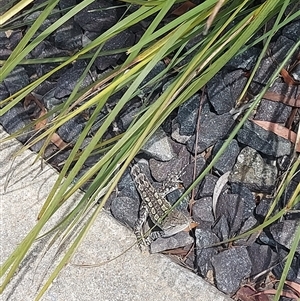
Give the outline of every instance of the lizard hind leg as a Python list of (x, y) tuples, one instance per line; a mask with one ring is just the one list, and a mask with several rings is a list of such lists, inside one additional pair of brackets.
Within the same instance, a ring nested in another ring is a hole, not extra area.
[(148, 215), (148, 211), (145, 205), (142, 202), (140, 210), (139, 217), (134, 226), (134, 232), (137, 238), (138, 243), (140, 250), (142, 244), (147, 245), (146, 242), (144, 235), (143, 228), (143, 226), (147, 219)]

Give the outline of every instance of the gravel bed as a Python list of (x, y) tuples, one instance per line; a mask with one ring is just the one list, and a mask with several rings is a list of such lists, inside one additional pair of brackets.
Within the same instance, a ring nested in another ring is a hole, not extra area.
[[(293, 113), (295, 117), (290, 129), (296, 132), (299, 125), (300, 90), (297, 85), (290, 86), (280, 77), (268, 91), (258, 107), (233, 140), (209, 174), (195, 187), (193, 203), (187, 197), (178, 207), (184, 211), (189, 209), (194, 220), (199, 225), (190, 232), (181, 232), (171, 237), (157, 239), (149, 246), (152, 253), (163, 252), (174, 258), (180, 258), (182, 263), (232, 297), (246, 281), (262, 283), (271, 272), (279, 280), (295, 232), (300, 223), (299, 214), (300, 204), (282, 219), (266, 228), (258, 235), (245, 237), (230, 243), (219, 243), (243, 233), (261, 223), (269, 210), (279, 183), (293, 159), (293, 142), (261, 127), (262, 121), (285, 125)], [(194, 170), (197, 176), (207, 167), (244, 113), (235, 109), (236, 102), (262, 49), (252, 47), (228, 62), (208, 83), (204, 91), (200, 90), (186, 102), (174, 111), (143, 147), (136, 159), (149, 176), (155, 187), (161, 186), (168, 176), (184, 169), (181, 179), (183, 186), (166, 197), (172, 205), (192, 183)], [(68, 55), (75, 52), (115, 24), (126, 10), (122, 6), (107, 10), (98, 10), (119, 2), (99, 0), (94, 2), (63, 25), (30, 53), (30, 58), (42, 58)], [(273, 39), (269, 50), (253, 80), (247, 94), (250, 99), (262, 89), (272, 73), (284, 59), (287, 52), (298, 41), (300, 34), (300, 19), (286, 25)], [(62, 104), (72, 92), (89, 60), (79, 60), (54, 75), (35, 89), (34, 94), (48, 110)], [(117, 191), (111, 196), (107, 205), (114, 217), (126, 226), (133, 228), (139, 213), (140, 199), (128, 169), (118, 185)], [(143, 108), (145, 98), (151, 104), (172, 81), (171, 73), (164, 81), (135, 97), (120, 113), (115, 122), (115, 129), (109, 129), (105, 137), (114, 137), (116, 132), (124, 132), (138, 112)], [(0, 83), (0, 95), (1, 101), (24, 87), (53, 68), (55, 64), (20, 65)], [(12, 133), (22, 128), (35, 117), (37, 108), (33, 102), (26, 106), (19, 104), (0, 117), (0, 123), (8, 133)], [(82, 84), (82, 89), (123, 61), (126, 57), (124, 53), (98, 57)], [(134, 46), (148, 24), (142, 22), (106, 42), (101, 50), (106, 51)], [(82, 131), (87, 121), (83, 114), (72, 119), (57, 130), (57, 134), (67, 143), (74, 143)], [(12, 30), (9, 36), (0, 31), (0, 60), (7, 59), (27, 30)], [(108, 104), (100, 113), (85, 142), (87, 144), (102, 122), (109, 109), (114, 107), (124, 92), (120, 91), (109, 99)], [(52, 156), (58, 150), (53, 146), (46, 150), (46, 157), (52, 157), (49, 161), (56, 169), (70, 154), (69, 149)], [(300, 171), (289, 184), (277, 205), (277, 210), (284, 207), (300, 181)], [(299, 259), (300, 245), (287, 276), (288, 280), (300, 283), (300, 263)], [(147, 77), (146, 82), (166, 68), (165, 62), (160, 61)], [(102, 155), (94, 155), (87, 160), (80, 175), (96, 163)], [(75, 0), (60, 0), (58, 8), (63, 9), (76, 4)], [(291, 73), (294, 80), (300, 82), (299, 55), (298, 64)], [(202, 36), (197, 36), (187, 44), (185, 51), (190, 49)], [(58, 18), (54, 15), (43, 23), (46, 28)], [(31, 134), (27, 134), (18, 138), (24, 143), (29, 139)], [(42, 144), (38, 143), (31, 148), (38, 152)], [(295, 55), (287, 64), (291, 65), (298, 61)], [(24, 21), (36, 18), (38, 14), (34, 13)], [(295, 99), (294, 105), (286, 100)], [(281, 97), (286, 101), (274, 101)]]

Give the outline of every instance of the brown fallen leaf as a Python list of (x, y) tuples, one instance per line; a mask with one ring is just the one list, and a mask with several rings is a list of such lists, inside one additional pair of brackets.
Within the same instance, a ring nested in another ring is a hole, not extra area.
[[(274, 133), (279, 136), (289, 140), (290, 141), (295, 144), (296, 142), (296, 137), (297, 137), (296, 133), (283, 126), (279, 124), (266, 121), (258, 120), (250, 120), (259, 126), (263, 128), (268, 131), (270, 131)], [(300, 152), (300, 145), (298, 145), (296, 149), (297, 152)]]
[[(33, 118), (35, 118), (37, 119), (43, 116), (47, 113), (47, 111), (45, 107), (40, 101), (38, 98), (31, 94), (29, 94), (25, 97), (24, 102), (24, 107), (25, 109), (29, 106), (31, 102), (35, 102), (35, 105), (41, 110), (39, 111), (41, 112), (37, 113), (35, 109), (35, 111)], [(43, 119), (35, 125), (35, 130), (39, 130), (43, 128), (44, 128), (47, 123), (47, 119)], [(39, 115), (35, 116), (37, 114)]]
[(171, 12), (171, 14), (178, 16), (180, 16), (187, 12), (188, 11), (192, 8), (193, 8), (197, 5), (189, 1), (187, 1), (185, 2), (180, 6)]
[(290, 106), (300, 108), (300, 97), (296, 98), (281, 94), (280, 94), (273, 92), (269, 91), (264, 94), (263, 98), (273, 101), (278, 102), (280, 102)]
[[(34, 101), (36, 105), (40, 110), (40, 111), (36, 117), (36, 119), (38, 119), (44, 116), (47, 112), (46, 108), (43, 104), (38, 98), (31, 94), (30, 94), (25, 97), (24, 104), (24, 108), (28, 107), (32, 101)], [(56, 133), (53, 133), (51, 137), (51, 142), (57, 147), (61, 150), (69, 146), (70, 144), (63, 141), (61, 137)], [(46, 118), (38, 122), (35, 126), (35, 130), (39, 130), (44, 129), (47, 124), (47, 120)]]
[(289, 85), (290, 86), (295, 85), (299, 85), (299, 82), (295, 81), (292, 76), (290, 76), (289, 72), (285, 69), (283, 68), (280, 73), (285, 83)]
[(53, 133), (51, 137), (51, 142), (56, 145), (59, 149), (63, 149), (69, 146), (69, 143), (64, 142), (62, 139), (57, 133)]
[(163, 254), (172, 255), (183, 256), (187, 256), (189, 252), (189, 250), (185, 250), (184, 248), (175, 248), (177, 249), (172, 249), (160, 252)]
[(187, 227), (182, 231), (187, 232), (188, 232), (194, 228), (196, 228), (198, 225), (198, 223), (194, 221), (190, 223), (188, 227)]
[(298, 293), (298, 294), (300, 298), (300, 284), (298, 283), (286, 280), (285, 283), (287, 285), (292, 288), (292, 289)]
[[(299, 296), (292, 292), (291, 291), (283, 290), (280, 295), (283, 297), (289, 298), (297, 300), (299, 297)], [(265, 294), (266, 295), (275, 295), (277, 291), (276, 289), (268, 289), (270, 290), (266, 290), (262, 292), (257, 293), (257, 295)]]
[(262, 293), (258, 293), (256, 289), (249, 285), (245, 285), (238, 290), (235, 296), (236, 296), (237, 299), (241, 301), (270, 301), (269, 297), (266, 294)]

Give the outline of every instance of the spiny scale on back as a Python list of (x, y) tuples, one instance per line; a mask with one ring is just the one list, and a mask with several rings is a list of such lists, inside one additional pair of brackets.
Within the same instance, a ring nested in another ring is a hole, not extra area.
[[(136, 222), (134, 231), (136, 235), (139, 240), (141, 239), (145, 244), (149, 244), (144, 240), (144, 237), (142, 227), (149, 215), (154, 224), (158, 226), (162, 231), (159, 236), (167, 237), (175, 234), (187, 228), (193, 221), (190, 216), (186, 215), (182, 212), (177, 209), (173, 209), (170, 203), (166, 199), (163, 194), (157, 191), (152, 185), (146, 175), (142, 173), (138, 165), (137, 164), (132, 167), (131, 172), (134, 181), (138, 191), (142, 199), (142, 202), (140, 208), (140, 213), (139, 220)], [(157, 238), (157, 235), (152, 235), (152, 238)]]

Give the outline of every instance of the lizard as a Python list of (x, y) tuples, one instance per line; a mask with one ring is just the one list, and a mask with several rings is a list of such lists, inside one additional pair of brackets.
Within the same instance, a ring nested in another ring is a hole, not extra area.
[[(139, 166), (136, 164), (131, 167), (131, 174), (142, 200), (139, 212), (139, 218), (135, 224), (134, 228), (134, 232), (137, 238), (138, 244), (141, 250), (141, 241), (145, 245), (149, 245), (154, 240), (159, 237), (169, 237), (178, 233), (179, 232), (191, 227), (195, 223), (190, 216), (175, 208), (172, 208), (171, 204), (166, 200), (165, 195), (178, 188), (171, 184), (174, 183), (178, 183), (178, 176), (176, 177), (170, 178), (169, 184), (163, 187), (166, 192), (165, 194), (155, 189), (144, 173), (142, 173)], [(153, 223), (161, 229), (161, 231), (152, 232), (148, 238), (144, 239), (143, 226), (146, 221), (148, 216), (150, 217)], [(96, 267), (101, 266), (119, 258), (126, 252), (132, 248), (137, 243), (134, 243), (123, 252), (115, 257), (104, 262), (92, 264), (71, 264), (73, 265), (83, 267)]]
[[(172, 208), (172, 206), (166, 199), (164, 194), (155, 189), (145, 174), (141, 172), (140, 167), (136, 164), (131, 167), (131, 173), (133, 180), (142, 200), (139, 212), (139, 218), (135, 224), (134, 228), (134, 232), (138, 240), (139, 246), (141, 249), (141, 241), (145, 245), (149, 245), (154, 240), (159, 237), (169, 237), (178, 233), (189, 227), (193, 222), (192, 218), (176, 208)], [(149, 216), (153, 223), (161, 229), (161, 231), (152, 232), (146, 240), (144, 237), (143, 226), (146, 221)], [(168, 189), (166, 193), (167, 194), (178, 188), (173, 186)]]

